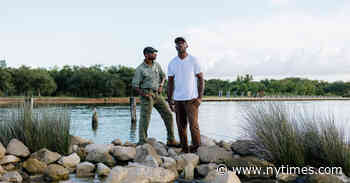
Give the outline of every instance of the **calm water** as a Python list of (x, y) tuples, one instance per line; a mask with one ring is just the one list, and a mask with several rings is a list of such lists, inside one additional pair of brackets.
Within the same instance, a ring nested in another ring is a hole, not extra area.
[[(123, 142), (127, 140), (133, 142), (137, 142), (138, 138), (138, 125), (134, 126), (131, 125), (130, 111), (129, 106), (93, 106), (84, 105), (80, 106), (71, 106), (72, 130), (72, 134), (93, 140), (96, 143), (109, 143), (116, 138), (120, 138)], [(243, 102), (205, 102), (200, 106), (199, 115), (199, 121), (201, 134), (220, 140), (230, 141), (238, 138), (243, 135), (241, 128), (243, 122), (242, 115), (246, 106), (253, 104), (263, 105), (263, 103)], [(304, 108), (317, 111), (319, 115), (333, 113), (339, 125), (340, 125), (344, 128), (350, 127), (347, 122), (350, 121), (350, 101), (315, 101), (311, 102), (285, 102), (289, 105), (295, 106), (298, 108)], [(161, 141), (166, 142), (166, 131), (165, 126), (158, 112), (153, 108), (149, 130), (149, 137), (154, 137)], [(99, 122), (97, 130), (93, 132), (91, 124), (92, 112), (94, 107), (96, 107)], [(174, 125), (176, 136), (178, 136), (174, 115)], [(137, 105), (137, 118), (139, 121), (139, 115), (140, 109)]]

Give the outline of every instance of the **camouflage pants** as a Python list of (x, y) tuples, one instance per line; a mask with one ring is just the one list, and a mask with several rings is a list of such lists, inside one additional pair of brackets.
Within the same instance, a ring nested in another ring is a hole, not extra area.
[(159, 95), (155, 92), (151, 91), (146, 93), (152, 93), (152, 97), (145, 97), (141, 96), (140, 101), (141, 99), (141, 108), (139, 126), (139, 143), (145, 143), (148, 136), (148, 134), (147, 133), (151, 117), (151, 114), (154, 106), (159, 113), (165, 124), (167, 131), (167, 139), (168, 141), (173, 140), (175, 139), (174, 134), (173, 119), (172, 114), (165, 100)]

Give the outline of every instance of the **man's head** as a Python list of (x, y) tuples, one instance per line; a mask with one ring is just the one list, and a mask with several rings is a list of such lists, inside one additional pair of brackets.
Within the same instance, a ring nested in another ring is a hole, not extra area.
[(148, 46), (150, 47), (145, 47), (143, 51), (143, 53), (145, 57), (145, 59), (149, 60), (153, 60), (152, 61), (156, 59), (157, 53), (158, 51), (152, 47)]
[(180, 53), (185, 53), (187, 48), (188, 48), (188, 46), (186, 40), (182, 37), (177, 37), (174, 42), (175, 42), (176, 48), (176, 50)]

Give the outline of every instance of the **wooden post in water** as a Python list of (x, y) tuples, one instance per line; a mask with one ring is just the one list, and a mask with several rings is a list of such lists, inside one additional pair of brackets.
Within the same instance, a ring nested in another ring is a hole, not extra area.
[(132, 124), (136, 124), (137, 119), (136, 118), (136, 101), (135, 97), (131, 96), (133, 97), (130, 97), (130, 104), (131, 120)]
[(97, 130), (98, 126), (98, 118), (96, 110), (96, 109), (95, 107), (93, 111), (92, 122), (92, 128), (95, 132)]
[(33, 110), (34, 102), (34, 98), (32, 97), (28, 97), (27, 99), (26, 97), (24, 101), (26, 106), (27, 104), (30, 108), (30, 110)]

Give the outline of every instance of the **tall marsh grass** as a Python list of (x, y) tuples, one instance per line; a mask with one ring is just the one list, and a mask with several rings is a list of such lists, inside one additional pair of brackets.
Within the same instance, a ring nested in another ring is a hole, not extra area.
[(69, 111), (65, 107), (49, 106), (38, 108), (31, 110), (29, 105), (22, 104), (10, 109), (7, 113), (1, 116), (0, 123), (0, 141), (5, 145), (7, 145), (11, 139), (15, 138), (22, 141), (30, 150), (32, 153), (42, 148), (46, 148), (52, 151), (58, 152), (62, 154), (68, 153), (71, 138), (69, 134), (71, 121)]
[(350, 174), (350, 153), (349, 140), (345, 133), (345, 129), (336, 122), (333, 113), (331, 112), (321, 114), (314, 110), (310, 110), (302, 107), (279, 102), (268, 102), (261, 104), (252, 104), (245, 108), (243, 114), (245, 121), (243, 127), (244, 133), (261, 149), (268, 152), (268, 158), (272, 160), (277, 166), (285, 165), (300, 167), (306, 166), (321, 167), (342, 167), (343, 172), (349, 176)]

